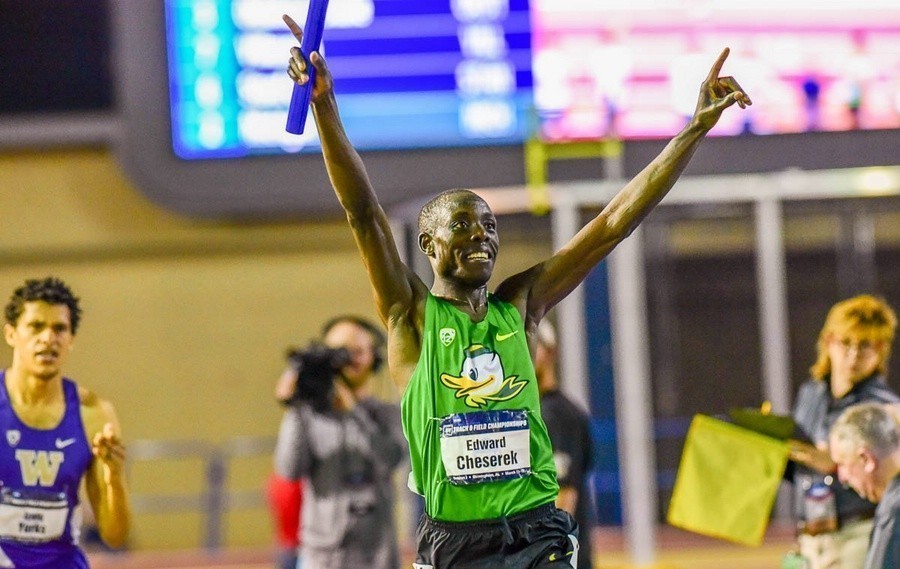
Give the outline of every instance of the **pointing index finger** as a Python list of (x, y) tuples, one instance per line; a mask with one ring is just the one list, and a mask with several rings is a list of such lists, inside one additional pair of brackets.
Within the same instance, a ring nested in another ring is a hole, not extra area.
[(707, 82), (711, 82), (717, 80), (720, 72), (730, 52), (730, 48), (726, 47), (722, 51), (713, 65), (707, 77)]
[(289, 16), (287, 14), (283, 14), (282, 18), (298, 42), (302, 42), (303, 32), (302, 28)]

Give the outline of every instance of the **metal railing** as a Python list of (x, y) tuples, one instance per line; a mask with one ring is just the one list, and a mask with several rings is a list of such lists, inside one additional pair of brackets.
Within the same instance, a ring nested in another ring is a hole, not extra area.
[(172, 441), (158, 440), (137, 440), (128, 444), (128, 468), (130, 474), (138, 463), (175, 460), (197, 460), (202, 464), (203, 486), (199, 491), (163, 493), (132, 493), (131, 502), (134, 513), (199, 512), (203, 520), (203, 547), (212, 550), (220, 549), (223, 545), (224, 518), (230, 510), (259, 508), (265, 506), (265, 491), (263, 487), (245, 490), (230, 490), (227, 485), (233, 459), (273, 454), (276, 437), (247, 437), (232, 438), (219, 443), (197, 440)]

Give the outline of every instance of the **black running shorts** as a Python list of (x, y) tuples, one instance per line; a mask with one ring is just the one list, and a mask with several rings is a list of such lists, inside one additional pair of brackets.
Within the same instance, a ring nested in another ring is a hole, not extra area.
[(417, 530), (417, 554), (413, 569), (512, 569), (567, 568), (576, 567), (578, 551), (578, 525), (567, 512), (557, 509), (552, 503), (543, 506), (505, 518), (472, 522), (442, 522), (423, 515)]

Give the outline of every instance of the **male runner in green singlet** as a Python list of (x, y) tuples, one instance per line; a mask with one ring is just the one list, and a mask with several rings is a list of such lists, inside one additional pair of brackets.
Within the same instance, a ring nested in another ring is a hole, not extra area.
[[(430, 262), (435, 276), (431, 289), (401, 260), (385, 213), (377, 199), (362, 162), (343, 130), (333, 90), (333, 82), (321, 54), (308, 54), (317, 74), (311, 101), (330, 179), (345, 212), (371, 281), (378, 312), (389, 332), (388, 357), (391, 375), (403, 395), (401, 405), (404, 431), (410, 444), (413, 489), (425, 495), (426, 513), (418, 529), (417, 569), (533, 568), (575, 566), (577, 555), (577, 526), (569, 515), (553, 505), (558, 490), (549, 439), (540, 415), (538, 391), (529, 348), (535, 343), (537, 325), (548, 310), (570, 293), (599, 261), (624, 239), (671, 188), (707, 132), (715, 125), (724, 109), (736, 103), (742, 108), (752, 103), (732, 77), (718, 77), (728, 53), (724, 49), (702, 84), (696, 112), (688, 124), (651, 163), (616, 195), (602, 212), (551, 258), (502, 282), (493, 294), (487, 288), (499, 247), (495, 217), (487, 203), (472, 191), (452, 190), (439, 195), (423, 207), (419, 217), (419, 246)], [(294, 46), (287, 74), (300, 85), (309, 80), (304, 54)], [(302, 29), (286, 15), (285, 21), (299, 43)]]

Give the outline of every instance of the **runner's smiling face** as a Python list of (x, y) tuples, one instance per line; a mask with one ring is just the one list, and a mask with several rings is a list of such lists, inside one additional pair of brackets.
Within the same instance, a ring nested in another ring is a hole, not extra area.
[(456, 194), (442, 209), (441, 221), (436, 226), (432, 235), (426, 236), (424, 249), (431, 259), (436, 276), (465, 283), (474, 286), (483, 286), (491, 277), (499, 247), (496, 218), (485, 201), (476, 194)]

